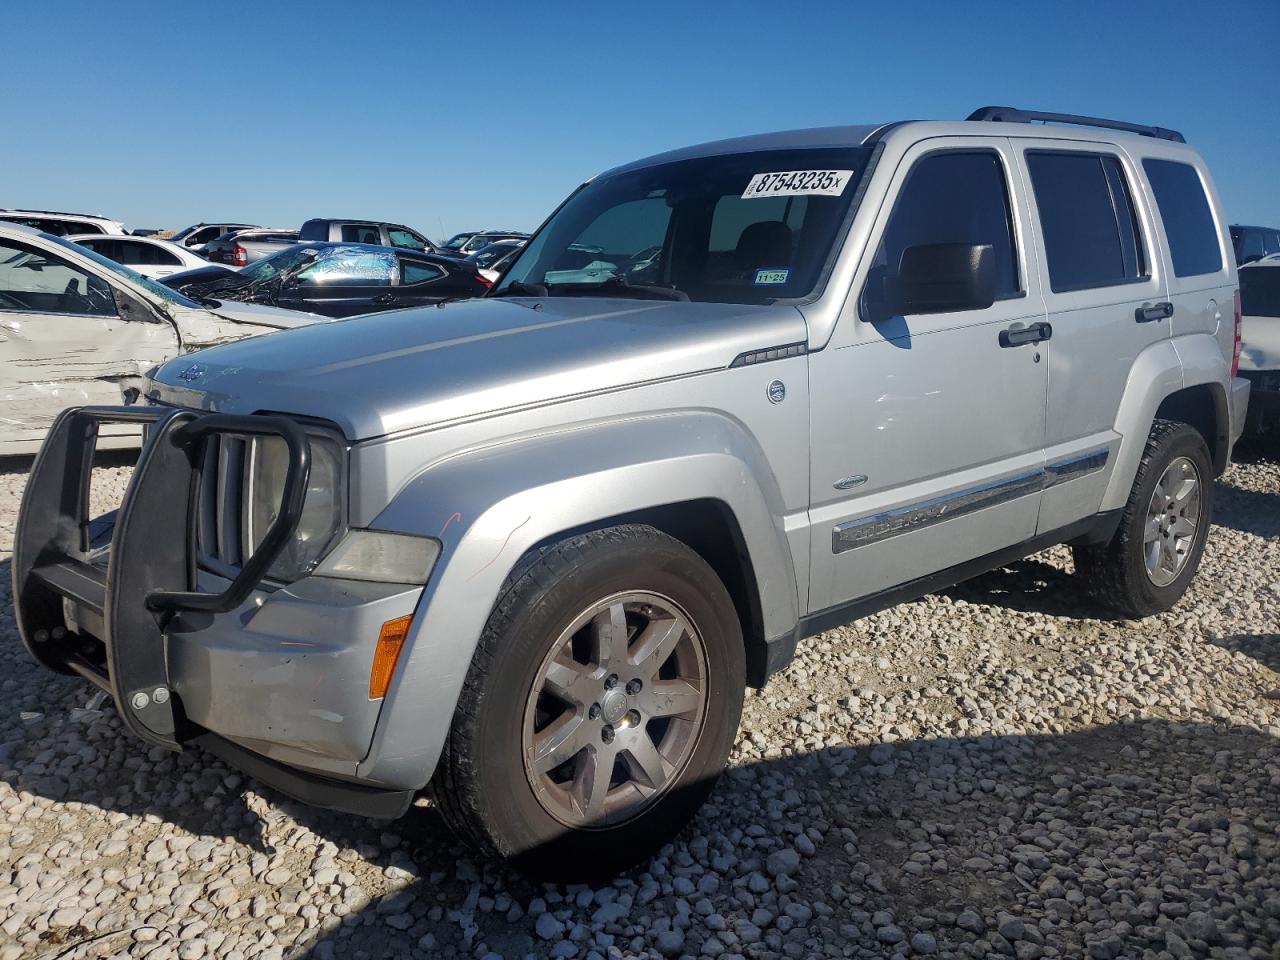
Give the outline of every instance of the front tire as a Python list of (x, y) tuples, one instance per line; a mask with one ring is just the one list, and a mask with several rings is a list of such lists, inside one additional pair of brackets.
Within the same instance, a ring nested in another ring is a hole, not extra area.
[(649, 526), (627, 525), (577, 535), (543, 549), (522, 562), (507, 581), (473, 658), (431, 793), (449, 825), (480, 848), (513, 860), (518, 869), (543, 879), (570, 881), (607, 877), (648, 858), (684, 826), (705, 799), (725, 765), (740, 719), (745, 683), (744, 642), (733, 602), (709, 564), (685, 545)]
[(1077, 574), (1094, 597), (1123, 615), (1139, 618), (1170, 610), (1185, 593), (1198, 568), (1210, 526), (1213, 504), (1213, 466), (1203, 436), (1188, 424), (1158, 419), (1153, 425), (1130, 495), (1113, 538), (1103, 546), (1076, 546), (1073, 551)]

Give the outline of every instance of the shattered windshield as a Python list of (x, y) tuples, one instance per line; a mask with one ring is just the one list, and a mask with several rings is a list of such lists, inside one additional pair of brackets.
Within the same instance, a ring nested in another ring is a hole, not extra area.
[(723, 303), (763, 303), (809, 296), (824, 278), (869, 155), (864, 148), (811, 148), (702, 157), (622, 172), (593, 181), (568, 200), (525, 248), (494, 294), (645, 296)]
[(201, 305), (186, 296), (102, 255), (94, 250), (57, 236), (44, 234), (45, 238), (93, 261), (103, 268), (145, 289), (154, 296), (169, 303), (192, 309), (204, 309)]
[(263, 258), (244, 268), (239, 272), (238, 276), (252, 282), (257, 281), (269, 281), (280, 275), (290, 273), (299, 266), (314, 259), (320, 251), (316, 247), (294, 246)]

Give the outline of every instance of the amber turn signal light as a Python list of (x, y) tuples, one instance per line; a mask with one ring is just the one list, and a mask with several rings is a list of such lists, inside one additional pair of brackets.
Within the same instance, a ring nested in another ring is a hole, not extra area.
[(384, 697), (389, 687), (398, 659), (411, 625), (412, 615), (386, 621), (381, 628), (373, 660), (370, 679), (369, 698), (376, 699)]

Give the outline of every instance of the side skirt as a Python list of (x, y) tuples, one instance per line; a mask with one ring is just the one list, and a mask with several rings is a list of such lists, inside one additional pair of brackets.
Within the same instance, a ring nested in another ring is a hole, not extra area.
[(1101, 513), (1000, 550), (852, 601), (827, 608), (802, 618), (793, 632), (768, 643), (766, 675), (770, 676), (786, 667), (793, 658), (799, 641), (904, 603), (950, 587), (979, 575), (1025, 558), (1049, 547), (1068, 542), (1095, 544), (1105, 543), (1114, 535), (1122, 510)]

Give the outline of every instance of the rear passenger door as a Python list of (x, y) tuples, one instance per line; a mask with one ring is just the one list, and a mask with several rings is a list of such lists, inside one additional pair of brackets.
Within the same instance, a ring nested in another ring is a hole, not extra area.
[(1111, 145), (1059, 140), (1015, 140), (1028, 188), (1042, 264), (1042, 282), (1052, 337), (1049, 359), (1045, 445), (1052, 485), (1044, 492), (1037, 531), (1055, 530), (1097, 513), (1121, 438), (1114, 428), (1130, 371), (1143, 353), (1169, 338), (1168, 297), (1163, 268), (1152, 240), (1156, 224), (1139, 188), (1142, 179), (1128, 157)]
[(399, 286), (395, 288), (394, 299), (387, 307), (402, 307), (434, 304), (444, 299), (462, 295), (455, 289), (450, 291), (449, 286), (457, 286), (448, 282), (449, 275), (441, 266), (414, 259), (399, 257), (400, 267)]
[[(851, 304), (828, 346), (810, 356), (811, 430), (811, 614), (841, 606), (1026, 541), (1034, 535), (1043, 471), (1046, 342), (1008, 342), (1007, 331), (1037, 325), (1045, 319), (1033, 252), (1026, 240), (1026, 212), (1007, 139), (939, 138), (912, 147), (898, 164), (850, 298)], [(987, 308), (918, 315), (877, 317), (869, 301), (876, 285), (890, 289), (906, 248), (937, 243), (991, 244), (997, 271), (997, 300)]]

